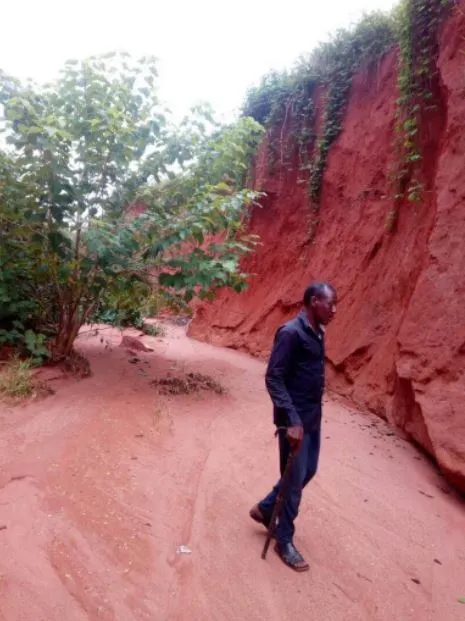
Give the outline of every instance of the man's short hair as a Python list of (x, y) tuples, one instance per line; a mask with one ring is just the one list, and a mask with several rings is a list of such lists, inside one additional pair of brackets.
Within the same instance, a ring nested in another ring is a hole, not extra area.
[(310, 305), (311, 300), (313, 296), (320, 298), (323, 296), (326, 291), (334, 292), (335, 290), (331, 284), (323, 282), (315, 282), (308, 286), (305, 291), (304, 294), (303, 302), (306, 307)]

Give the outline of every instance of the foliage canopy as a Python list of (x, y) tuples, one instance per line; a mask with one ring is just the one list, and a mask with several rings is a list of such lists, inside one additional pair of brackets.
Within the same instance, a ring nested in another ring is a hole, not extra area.
[(188, 302), (195, 295), (208, 296), (218, 287), (229, 286), (239, 290), (245, 285), (245, 275), (238, 270), (239, 257), (253, 246), (254, 239), (243, 235), (242, 224), (246, 208), (257, 196), (243, 186), (250, 159), (262, 135), (262, 127), (251, 118), (242, 118), (233, 126), (219, 126), (208, 107), (197, 107), (176, 127), (158, 97), (156, 86), (157, 71), (155, 59), (110, 54), (78, 62), (67, 62), (56, 82), (43, 86), (24, 84), (4, 74), (0, 76), (1, 123), (7, 146), (0, 154), (0, 343), (18, 344), (38, 359), (50, 354), (55, 360), (69, 355), (80, 326), (108, 306), (116, 311), (134, 309), (155, 292), (162, 301), (180, 304)]

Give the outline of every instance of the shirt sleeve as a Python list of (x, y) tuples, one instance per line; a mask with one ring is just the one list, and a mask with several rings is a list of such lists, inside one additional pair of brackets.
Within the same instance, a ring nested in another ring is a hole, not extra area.
[(282, 410), (286, 413), (291, 425), (296, 426), (301, 426), (302, 422), (295, 408), (286, 386), (285, 380), (290, 370), (293, 357), (295, 350), (295, 335), (291, 332), (282, 328), (277, 332), (268, 365), (265, 380), (268, 392), (275, 407)]

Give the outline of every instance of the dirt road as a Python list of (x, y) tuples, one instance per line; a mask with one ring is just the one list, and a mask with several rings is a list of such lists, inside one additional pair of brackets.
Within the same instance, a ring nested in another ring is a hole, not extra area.
[[(264, 621), (308, 620), (323, 621), (457, 621), (465, 618), (465, 606), (457, 601), (465, 595), (465, 507), (447, 487), (426, 459), (374, 417), (356, 413), (331, 400), (326, 403), (321, 470), (306, 492), (298, 525), (298, 545), (311, 563), (311, 571), (303, 576), (292, 573), (271, 552), (266, 563), (259, 558), (265, 534), (247, 517), (248, 509), (274, 482), (278, 464), (269, 403), (263, 387), (263, 364), (243, 355), (188, 340), (180, 329), (171, 327), (165, 340), (143, 337), (156, 351), (137, 354), (137, 361), (118, 345), (121, 336), (111, 329), (103, 333), (110, 346), (88, 332), (80, 337), (80, 347), (90, 359), (94, 376), (79, 383), (65, 378), (50, 381), (57, 394), (19, 409), (0, 407), (0, 620), (5, 621)], [(227, 389), (227, 395), (160, 396), (150, 379), (196, 371), (211, 375)], [(190, 554), (177, 554), (178, 546), (187, 546)]]

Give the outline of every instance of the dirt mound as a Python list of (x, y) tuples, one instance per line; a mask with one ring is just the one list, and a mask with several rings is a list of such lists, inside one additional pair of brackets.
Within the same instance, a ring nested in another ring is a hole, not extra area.
[(58, 366), (65, 374), (69, 374), (73, 377), (83, 379), (91, 376), (92, 372), (90, 364), (86, 357), (74, 350), (73, 350), (70, 355), (59, 363)]
[(120, 346), (129, 350), (132, 351), (153, 352), (153, 348), (149, 347), (142, 342), (139, 338), (128, 334), (123, 334), (121, 341)]
[(161, 379), (153, 380), (152, 384), (158, 387), (160, 394), (167, 395), (188, 395), (203, 392), (213, 392), (219, 395), (224, 394), (225, 390), (221, 384), (209, 376), (192, 372), (182, 377), (169, 377)]

